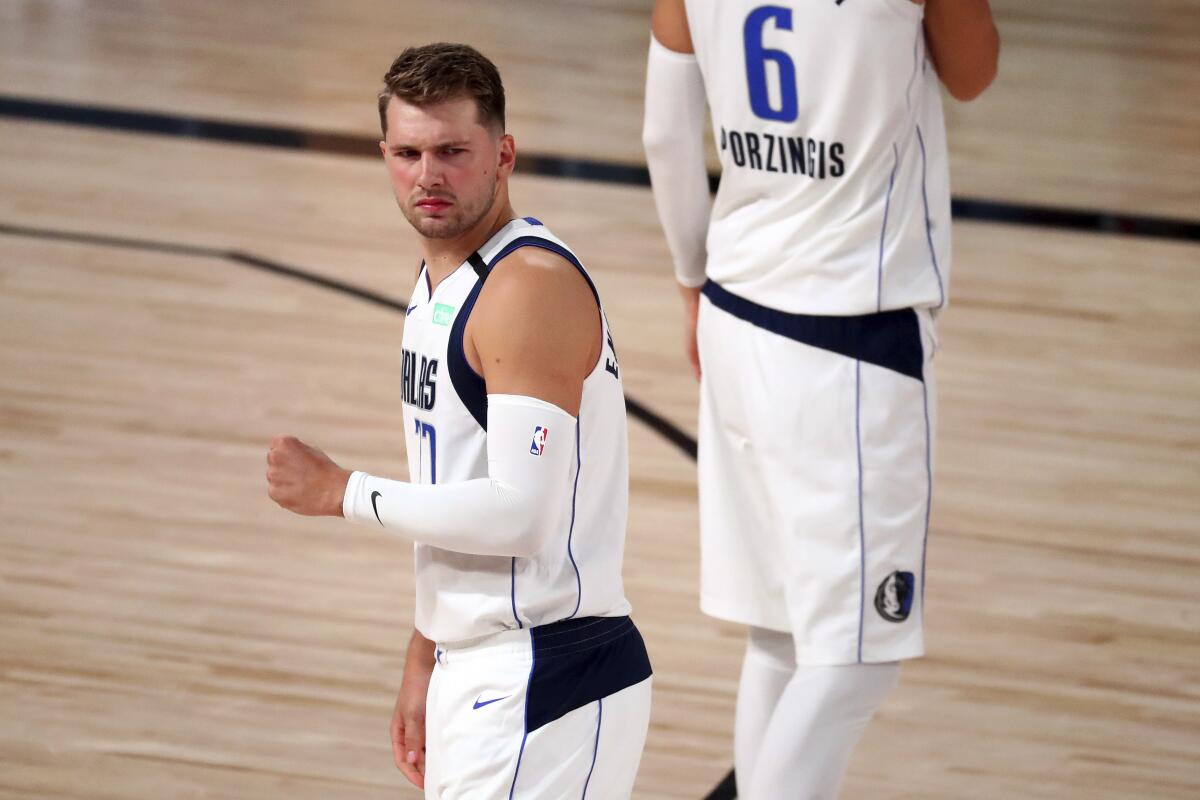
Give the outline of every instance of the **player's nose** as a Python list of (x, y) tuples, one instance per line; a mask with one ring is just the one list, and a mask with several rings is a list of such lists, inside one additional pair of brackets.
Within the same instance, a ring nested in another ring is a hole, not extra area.
[(441, 185), (442, 181), (442, 175), (439, 163), (435, 153), (426, 152), (422, 154), (417, 181), (419, 186), (423, 188), (428, 188)]

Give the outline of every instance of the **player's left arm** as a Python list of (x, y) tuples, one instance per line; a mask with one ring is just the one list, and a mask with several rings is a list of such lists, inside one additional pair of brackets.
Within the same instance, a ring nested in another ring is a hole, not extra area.
[(999, 34), (993, 20), (988, 0), (925, 0), (925, 16), (924, 27), (929, 50), (940, 79), (952, 96), (961, 101), (968, 101), (978, 96), (991, 84), (997, 73), (1000, 42)]
[(293, 439), (276, 439), (269, 457), (268, 480), (272, 499), (295, 513), (337, 515), (379, 526), (413, 540), (451, 550), (473, 554), (529, 557), (537, 554), (553, 534), (570, 496), (570, 476), (575, 456), (575, 430), (584, 381), (601, 354), (601, 326), (598, 306), (583, 276), (558, 256), (528, 247), (509, 256), (484, 285), (471, 318), (465, 343), (469, 355), (475, 355), (489, 391), (487, 416), (488, 478), (446, 484), (420, 485), (343, 470), (319, 451)]
[(705, 280), (707, 234), (711, 207), (704, 149), (705, 121), (707, 106), (704, 79), (696, 56), (683, 0), (656, 0), (652, 16), (652, 33), (648, 57), (642, 137), (657, 210), (672, 258), (685, 313), (685, 350), (698, 379), (700, 370), (696, 333), (700, 288)]

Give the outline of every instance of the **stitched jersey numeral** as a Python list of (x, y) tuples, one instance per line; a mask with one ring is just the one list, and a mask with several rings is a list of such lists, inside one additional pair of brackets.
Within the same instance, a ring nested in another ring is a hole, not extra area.
[(419, 420), (415, 420), (415, 433), (417, 437), (418, 457), (418, 476), (415, 476), (415, 481), (419, 481), (425, 453), (424, 442), (427, 438), (429, 443), (430, 467), (431, 484), (436, 484), (436, 432), (433, 425)]

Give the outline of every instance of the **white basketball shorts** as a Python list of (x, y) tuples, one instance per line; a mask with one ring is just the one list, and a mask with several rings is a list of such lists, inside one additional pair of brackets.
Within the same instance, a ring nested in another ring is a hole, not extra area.
[(643, 639), (629, 617), (588, 617), (504, 632), (456, 644), (437, 645), (436, 662), (427, 697), (425, 796), (437, 800), (560, 800), (571, 797), (592, 800), (625, 800), (630, 797), (648, 728), (652, 677)]
[(929, 312), (906, 309), (856, 317), (818, 317), (780, 312), (738, 297), (711, 281), (704, 287), (697, 328), (702, 370), (699, 433), (699, 471), (702, 611), (714, 617), (793, 634), (798, 665), (821, 665), (894, 661), (921, 656), (925, 555), (932, 486), (935, 403), (931, 358), (937, 341)]

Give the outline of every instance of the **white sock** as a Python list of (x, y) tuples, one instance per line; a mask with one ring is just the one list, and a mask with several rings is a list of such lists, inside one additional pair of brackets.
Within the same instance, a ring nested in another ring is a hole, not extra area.
[(746, 650), (739, 685), (736, 705), (734, 747), (735, 753), (735, 771), (740, 798), (748, 796), (749, 786), (748, 779), (752, 775), (770, 722), (780, 698), (795, 672), (794, 649), (792, 635), (749, 626)]
[(738, 693), (735, 727), (735, 763), (739, 800), (835, 800), (849, 759), (868, 722), (899, 680), (900, 663), (860, 664), (796, 667), (792, 637), (788, 634), (750, 626)]

